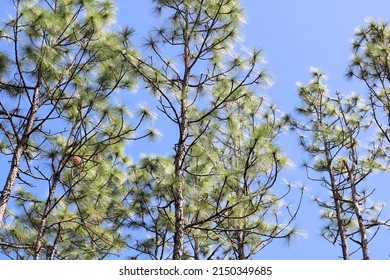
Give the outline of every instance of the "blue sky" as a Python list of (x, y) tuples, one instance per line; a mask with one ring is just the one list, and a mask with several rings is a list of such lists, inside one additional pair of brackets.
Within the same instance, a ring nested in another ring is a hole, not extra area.
[[(363, 25), (366, 18), (389, 20), (390, 0), (329, 0), (325, 1), (305, 0), (286, 1), (242, 0), (241, 4), (245, 9), (246, 23), (242, 28), (242, 35), (246, 40), (240, 43), (247, 48), (263, 47), (268, 71), (273, 77), (274, 85), (263, 92), (285, 113), (291, 113), (298, 104), (296, 85), (297, 81), (308, 82), (310, 77), (309, 68), (313, 66), (322, 69), (329, 77), (327, 84), (332, 92), (338, 90), (346, 94), (353, 91), (364, 93), (366, 89), (358, 81), (349, 81), (344, 78), (351, 52), (351, 42), (355, 28)], [(305, 157), (292, 133), (287, 133), (280, 143), (285, 152), (297, 167), (285, 171), (279, 181), (283, 185), (283, 178), (289, 181), (305, 184), (307, 188), (296, 224), (305, 234), (292, 241), (290, 245), (277, 240), (256, 255), (255, 259), (337, 259), (341, 254), (340, 248), (331, 244), (319, 235), (322, 223), (319, 219), (319, 207), (310, 199), (314, 195), (323, 195), (319, 186), (307, 180), (305, 172), (298, 168), (301, 162)], [(146, 37), (156, 22), (152, 12), (152, 0), (116, 0), (117, 8), (117, 24), (134, 27), (136, 32), (133, 38), (135, 46), (140, 47), (142, 37)], [(167, 121), (162, 117), (155, 122), (155, 126), (162, 131), (163, 137), (156, 143), (148, 143), (142, 140), (128, 147), (134, 158), (138, 157), (140, 151), (157, 153), (165, 155), (171, 154), (173, 146), (177, 138), (176, 131), (171, 130)], [(390, 251), (390, 231), (383, 229), (370, 246), (372, 259), (389, 259)], [(377, 197), (386, 202), (390, 202), (390, 192), (385, 189), (390, 176), (381, 176), (368, 180), (367, 186), (377, 186)], [(145, 92), (140, 87), (139, 95), (125, 97), (132, 102), (152, 102), (151, 98), (145, 98)], [(5, 15), (1, 7), (5, 1), (10, 4), (11, 0), (0, 0), (0, 18), (4, 19)], [(390, 217), (390, 206), (383, 213), (385, 217)], [(354, 258), (361, 258), (358, 252)], [(1, 169), (0, 175), (4, 176)]]
[[(328, 77), (327, 83), (331, 92), (338, 90), (347, 94), (354, 91), (364, 93), (366, 89), (357, 81), (349, 81), (344, 77), (351, 52), (351, 43), (355, 28), (364, 25), (366, 18), (389, 20), (390, 2), (384, 0), (362, 1), (345, 0), (311, 1), (307, 0), (287, 1), (274, 1), (242, 0), (241, 4), (245, 10), (246, 24), (242, 27), (241, 35), (246, 40), (240, 43), (247, 48), (258, 47), (264, 49), (268, 72), (273, 76), (274, 85), (263, 92), (285, 113), (291, 113), (299, 103), (296, 91), (296, 83), (300, 81), (306, 83), (310, 80), (309, 68), (317, 67), (327, 73)], [(306, 173), (298, 168), (305, 156), (298, 146), (293, 134), (286, 134), (286, 138), (280, 141), (284, 150), (297, 167), (286, 171), (283, 176), (287, 181), (305, 184), (307, 188), (300, 213), (295, 224), (305, 233), (288, 245), (281, 241), (276, 241), (256, 255), (255, 259), (337, 259), (341, 254), (340, 248), (331, 244), (320, 236), (320, 230), (323, 222), (319, 220), (319, 207), (311, 200), (313, 196), (324, 195), (320, 186), (306, 179)], [(126, 0), (117, 0), (118, 10), (117, 9), (118, 24), (134, 27), (136, 32), (133, 38), (135, 45), (139, 45), (141, 40), (156, 23), (156, 19), (152, 13), (152, 1)], [(134, 152), (140, 148), (169, 155), (177, 135), (164, 125), (168, 125), (163, 119), (156, 121), (156, 126), (165, 134), (157, 144), (136, 143), (130, 148)], [(373, 259), (388, 259), (390, 254), (389, 231), (383, 229), (371, 244), (371, 255)], [(389, 181), (390, 177), (382, 175), (367, 181), (367, 187), (376, 186), (378, 200), (390, 202), (390, 192), (386, 191), (384, 183)], [(383, 214), (388, 217), (390, 212), (387, 207)], [(351, 258), (361, 258), (358, 253)]]

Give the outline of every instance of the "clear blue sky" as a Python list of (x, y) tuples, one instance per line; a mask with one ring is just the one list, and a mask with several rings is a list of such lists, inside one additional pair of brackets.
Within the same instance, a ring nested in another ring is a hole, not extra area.
[[(376, 19), (390, 20), (390, 0), (328, 0), (324, 1), (314, 0), (277, 1), (255, 0), (241, 0), (242, 5), (245, 9), (246, 23), (242, 28), (242, 35), (246, 40), (241, 44), (249, 48), (256, 46), (263, 48), (268, 63), (267, 68), (276, 83), (264, 92), (283, 112), (290, 113), (298, 103), (295, 84), (299, 81), (306, 83), (309, 79), (309, 67), (316, 66), (326, 72), (329, 77), (328, 84), (331, 91), (338, 90), (345, 93), (366, 91), (361, 83), (348, 81), (343, 77), (347, 68), (353, 34), (356, 27), (364, 25), (364, 19), (368, 17)], [(297, 167), (286, 171), (283, 176), (287, 181), (300, 182), (307, 186), (302, 207), (296, 222), (297, 226), (306, 233), (306, 237), (299, 237), (288, 246), (284, 243), (276, 241), (258, 254), (255, 259), (337, 259), (341, 254), (340, 248), (329, 243), (320, 236), (320, 230), (323, 223), (319, 219), (319, 208), (310, 198), (321, 193), (320, 186), (307, 180), (305, 172), (298, 168), (304, 156), (292, 134), (286, 134), (286, 138), (280, 141), (284, 150)], [(117, 24), (135, 27), (134, 44), (139, 47), (141, 38), (146, 36), (156, 22), (151, 12), (152, 0), (117, 0)], [(155, 144), (143, 142), (134, 143), (129, 149), (136, 159), (139, 155), (139, 151), (148, 151), (161, 154), (171, 154), (173, 145), (177, 138), (176, 131), (171, 130), (162, 116), (154, 125), (163, 132), (163, 138)], [(373, 259), (389, 259), (390, 251), (390, 231), (383, 229), (371, 245), (371, 255)], [(378, 196), (382, 201), (390, 202), (390, 190), (385, 189), (390, 181), (390, 176), (381, 176), (366, 183), (377, 186)], [(139, 97), (132, 95), (127, 98), (141, 102), (149, 102), (140, 88)], [(5, 2), (9, 5), (10, 0), (0, 0), (0, 19), (6, 16), (1, 8)], [(384, 216), (390, 217), (390, 206), (384, 210)], [(360, 252), (355, 257), (360, 259)], [(0, 176), (4, 172), (0, 170)]]
[[(351, 52), (351, 42), (355, 28), (364, 25), (366, 18), (389, 20), (390, 2), (385, 0), (338, 0), (316, 1), (310, 0), (282, 1), (242, 0), (241, 5), (245, 8), (246, 24), (242, 27), (243, 45), (249, 48), (257, 46), (263, 48), (268, 63), (267, 68), (274, 80), (274, 86), (264, 91), (283, 112), (290, 113), (299, 102), (296, 92), (296, 83), (301, 80), (304, 84), (309, 81), (309, 68), (313, 66), (325, 71), (329, 77), (327, 82), (331, 91), (338, 90), (345, 93), (356, 92), (364, 93), (365, 89), (360, 82), (347, 81), (344, 77)], [(299, 228), (306, 233), (306, 237), (299, 237), (288, 246), (282, 242), (276, 241), (258, 254), (255, 259), (337, 259), (341, 254), (340, 248), (331, 244), (320, 236), (320, 230), (323, 222), (319, 220), (319, 208), (310, 198), (322, 194), (321, 187), (306, 179), (306, 174), (298, 168), (304, 156), (292, 134), (287, 134), (281, 143), (285, 151), (297, 166), (285, 172), (283, 176), (287, 181), (304, 183), (307, 187), (301, 211), (296, 222)], [(152, 1), (128, 0), (117, 0), (118, 8), (118, 24), (133, 26), (137, 32), (133, 38), (136, 45), (157, 22), (152, 13)], [(152, 152), (170, 154), (177, 134), (160, 126), (166, 124), (163, 119), (155, 122), (165, 136), (158, 144), (136, 143), (131, 149), (135, 151), (146, 148)], [(390, 251), (390, 231), (383, 228), (371, 245), (371, 255), (373, 259), (389, 259)], [(382, 201), (390, 202), (390, 191), (385, 189), (390, 177), (382, 175), (367, 182), (368, 187), (375, 185), (377, 189), (377, 197)], [(390, 208), (386, 207), (383, 214), (390, 217)], [(353, 258), (358, 259), (362, 256), (358, 252)]]

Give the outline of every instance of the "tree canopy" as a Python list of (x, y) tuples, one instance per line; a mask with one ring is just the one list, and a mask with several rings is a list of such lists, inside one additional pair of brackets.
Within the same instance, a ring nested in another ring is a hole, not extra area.
[[(340, 257), (349, 259), (358, 254), (361, 259), (375, 258), (370, 249), (382, 229), (390, 226), (385, 204), (376, 197), (376, 190), (384, 186), (371, 186), (369, 180), (377, 174), (388, 174), (390, 136), (389, 61), (389, 28), (387, 22), (371, 20), (357, 30), (351, 47), (352, 53), (346, 76), (363, 82), (366, 93), (346, 93), (330, 90), (325, 82), (326, 74), (312, 67), (310, 81), (293, 89), (300, 103), (292, 112), (282, 112), (265, 91), (273, 84), (263, 51), (258, 45), (249, 51), (240, 35), (245, 13), (238, 0), (152, 0), (160, 26), (152, 27), (141, 43), (135, 37), (131, 21), (117, 24), (115, 16), (116, 1), (107, 0), (60, 0), (28, 1), (14, 0), (10, 4), (11, 16), (0, 25), (0, 157), (4, 179), (0, 180), (0, 258), (19, 259), (96, 259), (119, 258), (142, 259), (252, 259), (279, 240), (288, 244), (303, 237), (304, 230), (296, 222), (309, 189), (289, 176), (293, 171), (302, 174), (324, 195), (313, 198), (324, 226), (319, 231), (324, 239), (340, 247)], [(146, 153), (146, 146), (168, 134), (174, 140), (156, 154)], [(305, 160), (298, 166), (289, 159), (290, 148), (300, 152)], [(168, 125), (154, 128), (156, 116)], [(285, 138), (291, 138), (291, 146), (284, 146)]]

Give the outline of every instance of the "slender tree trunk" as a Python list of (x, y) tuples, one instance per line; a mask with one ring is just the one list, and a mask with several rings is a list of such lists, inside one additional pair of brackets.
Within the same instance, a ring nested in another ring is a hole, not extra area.
[[(245, 254), (245, 237), (244, 226), (245, 220), (243, 219), (239, 219), (238, 223), (238, 230), (236, 234), (237, 244), (237, 256), (238, 260), (242, 260), (246, 259)], [(237, 197), (240, 201), (241, 200), (244, 194), (244, 186), (238, 185), (237, 188)], [(242, 218), (244, 215), (244, 210), (241, 206), (240, 210), (240, 214), (239, 214)]]
[(360, 206), (359, 207), (358, 199), (356, 191), (356, 187), (353, 182), (352, 189), (352, 197), (355, 214), (357, 218), (361, 240), (360, 239), (360, 244), (362, 249), (363, 259), (366, 260), (370, 260), (369, 255), (368, 242), (365, 224), (364, 223)]
[(181, 111), (180, 132), (175, 159), (175, 175), (177, 187), (174, 191), (175, 197), (175, 229), (174, 242), (173, 259), (178, 260), (183, 259), (184, 247), (185, 224), (184, 219), (184, 191), (185, 183), (183, 173), (183, 165), (186, 153), (186, 141), (188, 134), (188, 128), (189, 124), (188, 119), (188, 112), (187, 95), (190, 71), (190, 54), (188, 42), (185, 38), (184, 54), (183, 58), (185, 67), (185, 71), (181, 91)]
[(356, 145), (356, 141), (353, 136), (353, 130), (348, 126), (348, 122), (345, 114), (342, 109), (340, 96), (339, 98), (339, 107), (342, 114), (345, 125), (349, 136), (349, 140), (351, 144), (349, 151), (352, 162), (350, 169), (347, 163), (348, 162), (344, 162), (344, 166), (346, 167), (350, 180), (351, 192), (351, 197), (356, 218), (358, 222), (359, 231), (360, 235), (360, 245), (362, 249), (363, 259), (365, 260), (369, 260), (369, 255), (368, 242), (365, 224), (363, 218), (361, 208), (359, 204), (357, 191), (356, 188), (355, 172), (356, 168), (356, 164), (358, 163), (358, 159), (357, 152), (355, 147)]
[(339, 196), (337, 188), (335, 185), (334, 178), (331, 179), (332, 183), (332, 192), (335, 205), (336, 215), (338, 227), (338, 230), (340, 235), (341, 245), (343, 257), (344, 260), (349, 260), (349, 256), (347, 239), (346, 232), (343, 221), (342, 216), (342, 210)]
[(355, 181), (355, 163), (353, 162), (357, 162), (356, 155), (356, 153), (354, 149), (351, 150), (352, 154), (352, 165), (350, 169), (345, 161), (344, 163), (347, 169), (348, 175), (350, 179), (351, 191), (351, 197), (355, 215), (358, 223), (360, 237), (360, 241), (359, 245), (361, 246), (363, 258), (365, 260), (369, 260), (369, 254), (367, 234), (365, 225), (360, 205), (359, 204)]
[(48, 197), (45, 204), (41, 219), (41, 222), (39, 227), (35, 245), (34, 258), (35, 260), (39, 260), (41, 255), (42, 245), (43, 238), (46, 230), (48, 217), (51, 209), (53, 199), (54, 199), (55, 190), (58, 182), (60, 174), (57, 172), (58, 173), (54, 174), (52, 183), (50, 184)]
[(183, 256), (184, 248), (184, 236), (185, 232), (184, 213), (184, 182), (182, 166), (184, 159), (185, 151), (184, 147), (185, 143), (179, 143), (175, 161), (175, 175), (177, 182), (177, 188), (178, 189), (174, 190), (175, 198), (174, 196), (175, 201), (174, 206), (175, 204), (175, 228), (174, 243), (173, 260), (181, 260)]
[(246, 259), (245, 254), (245, 250), (244, 252), (245, 246), (245, 237), (244, 232), (241, 226), (240, 226), (239, 230), (237, 233), (237, 246), (238, 260), (244, 260)]
[(27, 147), (30, 136), (33, 130), (33, 126), (36, 119), (36, 113), (38, 109), (39, 84), (34, 89), (33, 97), (31, 103), (31, 107), (29, 113), (27, 117), (27, 122), (24, 129), (22, 137), (18, 141), (14, 151), (9, 172), (4, 186), (0, 196), (0, 227), (2, 227), (7, 204), (11, 195), (11, 192), (18, 174), (20, 165), (21, 158)]
[(338, 228), (338, 231), (340, 235), (341, 244), (343, 259), (345, 260), (349, 260), (349, 256), (347, 238), (342, 216), (342, 209), (339, 195), (336, 182), (335, 179), (333, 170), (330, 158), (329, 151), (326, 151), (326, 157), (328, 168), (328, 172), (330, 177), (331, 187), (334, 202), (335, 206), (336, 215)]

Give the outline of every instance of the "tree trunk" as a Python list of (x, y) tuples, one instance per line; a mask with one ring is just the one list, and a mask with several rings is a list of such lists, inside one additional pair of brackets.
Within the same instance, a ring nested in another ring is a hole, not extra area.
[(39, 261), (40, 257), (42, 248), (42, 243), (45, 232), (47, 225), (48, 216), (51, 210), (52, 202), (54, 198), (55, 191), (60, 175), (58, 171), (53, 177), (53, 182), (50, 184), (48, 197), (45, 204), (41, 219), (41, 222), (39, 227), (37, 236), (36, 241), (34, 253), (34, 259)]
[(177, 182), (177, 188), (174, 192), (175, 198), (174, 196), (175, 204), (174, 202), (175, 208), (175, 228), (174, 243), (173, 260), (181, 260), (183, 256), (184, 248), (184, 236), (185, 232), (184, 213), (184, 208), (183, 210), (184, 202), (184, 182), (182, 166), (183, 161), (184, 157), (184, 143), (179, 144), (178, 151), (175, 161), (176, 161), (175, 166), (175, 175)]
[(359, 231), (360, 235), (360, 244), (362, 251), (364, 261), (365, 260), (369, 260), (369, 256), (368, 243), (366, 229), (358, 199), (358, 194), (356, 188), (356, 165), (358, 162), (358, 157), (356, 149), (356, 141), (353, 136), (353, 129), (348, 126), (348, 122), (345, 114), (342, 108), (341, 103), (341, 97), (338, 98), (339, 106), (349, 137), (349, 140), (351, 144), (349, 151), (350, 156), (351, 160), (351, 166), (350, 168), (345, 160), (344, 165), (347, 170), (349, 178), (351, 190), (351, 197), (355, 215), (358, 222)]
[[(332, 194), (335, 206), (336, 215), (338, 228), (338, 231), (340, 235), (341, 244), (343, 259), (345, 260), (349, 260), (349, 256), (347, 238), (342, 216), (342, 211), (340, 199), (339, 194), (336, 183), (333, 170), (332, 165), (330, 158), (329, 151), (326, 151), (326, 157), (328, 168), (328, 172), (330, 177)], [(326, 142), (325, 145), (326, 147)]]
[(237, 255), (238, 260), (244, 260), (246, 259), (245, 252), (245, 235), (243, 230), (241, 226), (237, 233), (237, 251), (238, 257)]
[[(244, 229), (245, 219), (239, 219), (238, 222), (238, 230), (236, 234), (237, 246), (237, 258), (238, 260), (242, 260), (246, 259), (245, 254), (245, 234)], [(236, 187), (236, 193), (238, 200), (242, 200), (245, 191), (244, 190), (245, 186), (238, 184)], [(244, 207), (241, 206), (239, 212), (240, 210), (239, 216), (244, 218), (245, 214)], [(237, 164), (235, 164), (237, 168), (238, 168)], [(238, 148), (236, 147), (235, 151)]]
[(360, 241), (359, 245), (361, 246), (363, 258), (365, 260), (369, 260), (368, 240), (367, 237), (366, 229), (363, 218), (361, 208), (359, 204), (355, 181), (355, 166), (354, 162), (357, 162), (356, 154), (356, 150), (352, 149), (352, 165), (350, 169), (345, 161), (344, 163), (347, 169), (348, 175), (350, 179), (351, 191), (351, 197), (354, 211), (358, 224), (360, 237)]
[(342, 217), (342, 210), (338, 191), (336, 186), (335, 185), (334, 178), (331, 179), (332, 188), (332, 192), (335, 205), (336, 215), (338, 227), (338, 230), (340, 235), (342, 252), (344, 261), (345, 260), (349, 260), (348, 244), (347, 241), (346, 233)]
[(185, 147), (185, 139), (188, 132), (188, 123), (187, 110), (183, 104), (183, 109), (182, 121), (180, 131), (181, 131), (175, 159), (175, 176), (177, 184), (177, 189), (174, 190), (175, 210), (175, 229), (174, 244), (173, 259), (178, 260), (182, 259), (184, 250), (184, 236), (185, 232), (184, 213), (184, 187), (185, 183), (183, 173), (183, 164), (186, 152)]
[(190, 54), (188, 42), (185, 37), (184, 53), (183, 57), (185, 68), (184, 78), (183, 79), (181, 93), (181, 111), (180, 132), (175, 159), (175, 176), (177, 187), (174, 191), (175, 209), (175, 229), (174, 242), (173, 259), (178, 260), (183, 259), (184, 247), (185, 223), (184, 220), (184, 191), (185, 183), (183, 173), (183, 165), (186, 153), (186, 140), (188, 136), (188, 128), (189, 124), (188, 117), (188, 112), (187, 95), (190, 71)]
[(27, 147), (30, 136), (33, 130), (33, 126), (36, 118), (36, 113), (38, 109), (39, 85), (38, 83), (34, 90), (31, 106), (29, 113), (27, 117), (27, 122), (24, 129), (22, 137), (17, 143), (13, 155), (9, 172), (4, 186), (0, 196), (0, 229), (2, 226), (7, 204), (11, 195), (11, 192), (18, 174), (20, 165), (21, 158)]
[(368, 240), (367, 237), (366, 230), (361, 211), (358, 201), (357, 196), (355, 185), (353, 183), (352, 188), (352, 197), (355, 213), (355, 214), (357, 218), (361, 240), (360, 241), (360, 245), (362, 249), (363, 259), (365, 260), (369, 260)]

